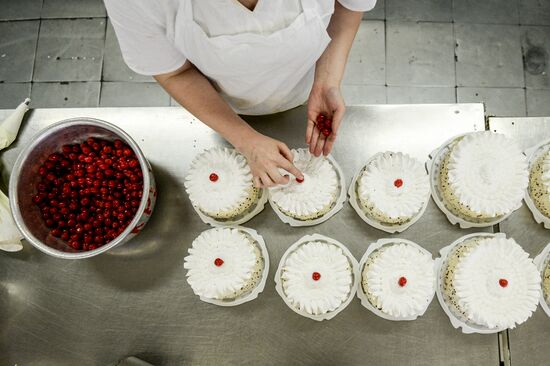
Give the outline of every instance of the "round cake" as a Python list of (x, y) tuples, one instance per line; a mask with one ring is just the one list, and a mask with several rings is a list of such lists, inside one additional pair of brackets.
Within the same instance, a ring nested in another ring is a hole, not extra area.
[(234, 228), (215, 228), (203, 232), (193, 241), (192, 246), (189, 250), (189, 254), (185, 259), (184, 268), (188, 270), (187, 279), (195, 294), (202, 298), (229, 301), (235, 300), (252, 292), (261, 281), (265, 264), (261, 249), (256, 240), (246, 231)]
[(365, 262), (361, 275), (361, 289), (371, 305), (386, 314), (396, 319), (403, 319), (412, 318), (423, 314), (431, 301), (435, 292), (435, 281), (434, 262), (430, 254), (409, 243), (400, 242), (396, 239), (396, 242), (384, 245), (370, 254)]
[(542, 277), (542, 287), (543, 295), (544, 299), (550, 308), (550, 256), (546, 260), (544, 268), (543, 266)]
[(292, 150), (294, 157), (294, 165), (303, 173), (304, 179), (302, 180), (292, 179), (288, 185), (280, 186), (269, 188), (270, 197), (271, 201), (279, 211), (288, 216), (301, 221), (313, 220), (321, 217), (330, 211), (335, 205), (339, 197), (342, 186), (337, 170), (333, 165), (330, 160), (323, 156), (319, 157), (315, 157), (306, 149), (298, 149)]
[(446, 264), (442, 269), (442, 291), (444, 300), (455, 316), (465, 322), (490, 329), (499, 329), (512, 328), (526, 321), (536, 309), (540, 296), (540, 289), (541, 277), (535, 265), (526, 252), (512, 239), (498, 237), (476, 236), (468, 239), (454, 247), (447, 257)]
[(531, 164), (531, 168), (529, 176), (529, 194), (537, 209), (544, 215), (550, 218), (550, 149), (544, 154), (543, 154)]
[(296, 309), (314, 315), (325, 314), (336, 310), (342, 306), (347, 299), (351, 296), (353, 280), (353, 266), (350, 260), (339, 246), (330, 243), (319, 241), (311, 241), (299, 245), (286, 259), (281, 270), (282, 289), (289, 303)]
[(244, 156), (232, 149), (218, 147), (206, 151), (197, 156), (193, 161), (188, 174), (185, 179), (185, 187), (193, 206), (205, 215), (219, 221), (228, 221), (235, 220), (249, 212), (256, 206), (261, 195), (261, 190), (254, 187), (251, 170)]
[(449, 146), (449, 150), (442, 159), (440, 167), (439, 188), (443, 201), (448, 210), (456, 216), (470, 222), (481, 223), (488, 223), (512, 212), (520, 206), (524, 195), (524, 191), (528, 184), (528, 171), (526, 158), (514, 142), (501, 134), (486, 131), (468, 134), (453, 141)]
[(356, 182), (356, 192), (360, 206), (366, 216), (380, 223), (387, 225), (404, 225), (420, 214), (430, 197), (429, 177), (422, 163), (404, 153), (385, 152), (369, 162), (363, 169)]

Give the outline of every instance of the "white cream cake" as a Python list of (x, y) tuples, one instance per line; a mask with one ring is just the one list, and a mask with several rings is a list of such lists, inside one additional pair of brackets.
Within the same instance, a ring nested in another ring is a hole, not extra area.
[(272, 201), (282, 213), (297, 220), (305, 221), (317, 219), (329, 212), (335, 205), (339, 197), (342, 185), (336, 169), (329, 160), (324, 156), (316, 157), (310, 153), (307, 149), (292, 150), (294, 157), (293, 161), (295, 166), (303, 173), (304, 177), (303, 182), (293, 178), (288, 185), (281, 185), (269, 188), (269, 193)]
[(245, 214), (255, 207), (261, 195), (261, 190), (254, 187), (251, 170), (244, 156), (233, 149), (217, 147), (203, 152), (194, 159), (185, 180), (186, 190), (193, 205), (205, 215), (220, 221), (233, 220)]
[(386, 244), (372, 252), (367, 259), (361, 273), (361, 289), (372, 306), (397, 319), (409, 318), (422, 314), (430, 303), (435, 292), (435, 281), (434, 262), (431, 255), (408, 243), (400, 242), (397, 238), (395, 243)]
[(214, 228), (203, 232), (193, 241), (192, 246), (189, 250), (189, 254), (185, 259), (184, 268), (188, 270), (187, 275), (187, 280), (196, 295), (209, 299), (232, 301), (249, 293), (256, 288), (262, 277), (265, 264), (259, 244), (247, 232), (234, 228)]
[(442, 283), (442, 288), (444, 299), (455, 316), (467, 323), (492, 329), (499, 329), (512, 328), (526, 321), (536, 309), (540, 295), (541, 277), (535, 265), (528, 255), (514, 240), (500, 237), (492, 237), (480, 236), (468, 239), (454, 247), (447, 257), (443, 270)]
[(353, 266), (341, 247), (330, 243), (319, 241), (310, 241), (302, 244), (287, 257), (281, 272), (281, 282), (284, 293), (290, 303), (297, 309), (313, 315), (319, 315), (334, 311), (343, 305), (351, 294), (353, 281)]
[(430, 197), (429, 177), (422, 163), (406, 154), (390, 152), (385, 152), (371, 161), (363, 169), (356, 182), (356, 192), (360, 206), (366, 216), (382, 224), (392, 226), (406, 224), (419, 215)]
[(446, 207), (456, 216), (470, 222), (483, 223), (490, 222), (510, 213), (520, 206), (524, 195), (524, 191), (528, 184), (528, 171), (526, 158), (514, 142), (502, 134), (485, 131), (472, 133), (459, 138), (452, 142), (440, 165), (439, 189)]

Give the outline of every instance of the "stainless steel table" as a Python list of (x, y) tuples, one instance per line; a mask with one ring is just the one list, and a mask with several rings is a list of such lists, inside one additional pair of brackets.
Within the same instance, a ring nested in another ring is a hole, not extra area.
[[(264, 236), (270, 253), (272, 270), (264, 292), (255, 301), (233, 308), (222, 308), (200, 302), (186, 282), (183, 259), (193, 239), (207, 227), (194, 212), (184, 190), (183, 179), (193, 156), (205, 148), (225, 142), (181, 108), (99, 108), (95, 109), (40, 109), (31, 112), (16, 144), (0, 156), (4, 169), (4, 183), (19, 151), (35, 132), (58, 120), (80, 116), (101, 118), (119, 125), (135, 138), (152, 164), (158, 182), (159, 196), (155, 213), (145, 230), (127, 245), (89, 260), (70, 261), (51, 258), (26, 245), (22, 252), (14, 254), (0, 253), (0, 365), (106, 365), (131, 354), (157, 365), (211, 365), (234, 364), (269, 365), (499, 365), (497, 335), (464, 335), (453, 328), (435, 299), (424, 316), (414, 322), (390, 322), (377, 317), (362, 307), (357, 299), (332, 321), (314, 322), (290, 311), (274, 290), (273, 273), (285, 249), (303, 235), (316, 232), (341, 240), (359, 260), (369, 243), (389, 235), (365, 225), (349, 205), (329, 221), (316, 227), (292, 228), (280, 222), (269, 207), (247, 224)], [(422, 159), (451, 136), (464, 132), (484, 129), (484, 110), (481, 104), (448, 105), (350, 106), (333, 156), (342, 166), (348, 180), (372, 154), (388, 149), (403, 151)], [(473, 230), (462, 230), (450, 224), (431, 202), (423, 218), (401, 236), (419, 243), (436, 255), (439, 249)], [(298, 108), (281, 114), (247, 119), (259, 130), (282, 140), (292, 147), (304, 146), (305, 109)], [(0, 119), (9, 112), (0, 110)]]
[[(550, 361), (550, 319), (540, 307), (531, 319), (516, 329), (509, 331), (509, 336), (512, 365), (547, 365)], [(500, 230), (515, 239), (534, 257), (550, 242), (550, 230), (544, 228), (542, 224), (538, 225), (534, 220), (531, 213), (525, 204), (505, 221), (500, 224)], [(536, 145), (542, 141), (550, 138), (550, 117), (540, 117), (536, 118), (489, 118), (489, 126), (492, 131), (502, 133), (516, 140), (520, 146), (524, 150)]]

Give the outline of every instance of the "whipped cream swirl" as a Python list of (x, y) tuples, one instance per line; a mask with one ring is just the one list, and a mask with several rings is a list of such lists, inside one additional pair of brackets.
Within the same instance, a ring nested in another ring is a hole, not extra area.
[(528, 255), (513, 239), (499, 238), (489, 238), (480, 242), (478, 246), (467, 252), (457, 266), (455, 276), (455, 287), (460, 306), (470, 320), (477, 324), (492, 328), (512, 328), (526, 321), (536, 309), (540, 297), (541, 277), (535, 265)]
[(288, 185), (273, 187), (269, 189), (270, 196), (272, 201), (283, 210), (299, 216), (305, 216), (317, 213), (333, 203), (339, 194), (340, 185), (337, 172), (335, 168), (328, 159), (323, 156), (319, 157), (315, 157), (306, 149), (293, 149), (294, 161), (295, 166), (304, 174), (304, 181), (300, 183), (295, 179), (291, 179)]
[(340, 247), (323, 242), (313, 241), (302, 245), (289, 255), (283, 267), (282, 274), (282, 283), (284, 292), (292, 305), (301, 310), (314, 315), (323, 314), (335, 310), (345, 302), (350, 295), (353, 280), (352, 267), (349, 260)]
[(521, 202), (528, 183), (528, 171), (527, 160), (515, 143), (503, 135), (486, 131), (468, 134), (457, 142), (451, 153), (449, 161), (449, 181), (450, 185), (462, 204), (466, 205), (474, 212), (494, 217), (506, 214), (516, 209)]
[(233, 149), (223, 148), (218, 147), (206, 151), (197, 156), (192, 163), (188, 174), (185, 179), (185, 187), (192, 203), (207, 213), (216, 213), (220, 211), (229, 211), (237, 208), (239, 204), (249, 196), (249, 192), (253, 188), (252, 175), (249, 165), (244, 157)]
[(379, 255), (365, 273), (368, 285), (368, 291), (377, 298), (378, 303), (373, 305), (381, 308), (382, 312), (398, 318), (405, 318), (418, 315), (424, 311), (433, 297), (435, 290), (435, 281), (434, 262), (431, 256), (412, 245), (404, 243), (390, 244), (382, 248)]
[(185, 259), (184, 268), (188, 269), (187, 280), (195, 294), (207, 298), (220, 300), (231, 297), (240, 290), (252, 277), (257, 259), (254, 250), (254, 244), (245, 233), (233, 228), (215, 228), (203, 232), (193, 241), (192, 246), (189, 250), (189, 254)]
[(421, 163), (408, 155), (401, 153), (385, 152), (368, 164), (359, 180), (358, 194), (360, 199), (370, 202), (380, 211), (391, 218), (410, 217), (418, 213), (429, 198), (430, 193), (429, 176)]

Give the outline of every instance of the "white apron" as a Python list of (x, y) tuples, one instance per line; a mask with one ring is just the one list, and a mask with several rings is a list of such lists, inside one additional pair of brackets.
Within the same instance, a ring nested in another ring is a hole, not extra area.
[(193, 19), (192, 0), (180, 1), (180, 7), (175, 20), (175, 43), (186, 57), (207, 77), (211, 80), (224, 99), (240, 114), (256, 115), (280, 112), (302, 104), (307, 100), (313, 81), (315, 64), (331, 40), (321, 19), (319, 6), (315, 0), (301, 0), (302, 12), (289, 26), (268, 35), (247, 33), (209, 37)]

